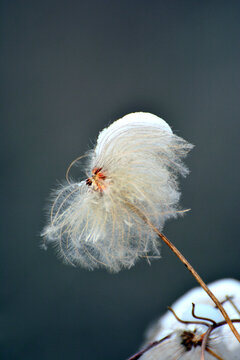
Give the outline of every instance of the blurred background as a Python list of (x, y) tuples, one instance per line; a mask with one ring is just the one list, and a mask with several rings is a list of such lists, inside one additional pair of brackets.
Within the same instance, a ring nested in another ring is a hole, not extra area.
[(139, 111), (151, 112), (167, 120), (176, 134), (196, 145), (186, 161), (192, 173), (181, 181), (182, 196), (181, 205), (192, 210), (185, 217), (167, 222), (164, 232), (182, 251), (208, 283), (217, 279), (228, 277), (239, 278), (239, 239), (240, 167), (239, 162), (240, 98), (240, 1), (135, 0), (129, 1), (98, 0), (86, 1), (78, 0), (8, 1), (1, 1), (1, 153), (1, 203), (2, 207), (1, 248), (0, 345), (1, 359), (55, 360), (124, 360), (137, 351), (143, 340), (143, 334), (149, 323), (166, 311), (166, 307), (186, 291), (196, 285), (195, 281), (175, 256), (162, 244), (162, 258), (149, 265), (143, 260), (133, 268), (113, 275), (103, 270), (91, 272), (62, 264), (51, 248), (46, 252), (40, 249), (40, 233), (46, 221), (44, 208), (51, 190), (64, 178), (66, 169), (71, 161), (92, 147), (100, 130), (114, 120), (130, 112)]

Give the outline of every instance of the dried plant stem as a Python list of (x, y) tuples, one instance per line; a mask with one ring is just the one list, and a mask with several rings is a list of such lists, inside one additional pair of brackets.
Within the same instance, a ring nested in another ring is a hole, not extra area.
[(226, 296), (226, 300), (229, 301), (238, 314), (240, 315), (240, 311), (235, 304), (232, 299), (228, 296)]
[(150, 223), (148, 219), (144, 218), (147, 223), (153, 230), (175, 254), (180, 260), (187, 268), (194, 277), (196, 280), (209, 296), (215, 304), (222, 314), (224, 318), (229, 326), (231, 330), (239, 342), (240, 342), (240, 336), (232, 322), (227, 313), (220, 302), (210, 290), (196, 271), (181, 253), (171, 242), (168, 238), (159, 231), (154, 225)]
[(208, 348), (205, 350), (214, 357), (219, 360), (225, 360), (223, 358), (218, 355), (212, 350)]
[(196, 271), (192, 266), (182, 254), (168, 238), (163, 234), (155, 227), (141, 210), (140, 210), (132, 204), (126, 201), (126, 205), (137, 215), (156, 233), (173, 252), (186, 267), (194, 277), (196, 280), (205, 291), (215, 304), (222, 314), (226, 322), (229, 326), (236, 338), (239, 342), (240, 344), (240, 335), (233, 324), (227, 313), (223, 307), (221, 303), (210, 290), (208, 287)]
[(205, 360), (205, 351), (207, 348), (207, 344), (208, 338), (210, 334), (213, 329), (213, 325), (209, 326), (209, 327), (205, 333), (203, 337), (201, 349), (201, 360)]

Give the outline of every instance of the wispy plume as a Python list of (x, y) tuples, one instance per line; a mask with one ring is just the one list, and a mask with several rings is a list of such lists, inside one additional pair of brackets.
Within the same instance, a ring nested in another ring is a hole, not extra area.
[(79, 182), (69, 181), (53, 193), (52, 201), (49, 214), (49, 223), (45, 228), (43, 233), (45, 244), (53, 243), (66, 262), (75, 265), (80, 265), (89, 269), (104, 267), (110, 271), (116, 272), (123, 268), (131, 268), (140, 257), (149, 258), (160, 255), (159, 248), (159, 239), (154, 231), (147, 225), (146, 218), (161, 231), (166, 220), (182, 213), (178, 205), (180, 196), (178, 185), (178, 175), (186, 175), (188, 171), (182, 160), (193, 146), (174, 134), (168, 124), (160, 118), (150, 113), (139, 112), (126, 115), (113, 123), (99, 134), (96, 147), (87, 154), (88, 159), (86, 168), (87, 178)]

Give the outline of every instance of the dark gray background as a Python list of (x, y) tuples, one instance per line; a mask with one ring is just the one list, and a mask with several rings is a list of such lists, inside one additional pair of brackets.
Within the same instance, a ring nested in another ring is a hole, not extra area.
[(143, 261), (130, 270), (111, 275), (103, 270), (91, 272), (66, 266), (59, 261), (52, 250), (45, 252), (39, 249), (39, 234), (45, 222), (44, 207), (50, 191), (63, 176), (70, 161), (91, 148), (99, 131), (110, 122), (132, 111), (151, 111), (167, 120), (176, 133), (196, 145), (187, 161), (192, 173), (182, 182), (182, 206), (193, 210), (183, 218), (169, 222), (165, 228), (165, 233), (185, 254), (207, 282), (224, 277), (239, 278), (239, 228), (240, 178), (239, 153), (240, 107), (239, 103), (240, 77), (240, 1), (180, 1), (176, 0), (152, 1), (147, 0), (119, 1), (56, 1), (15, 1), (1, 1), (1, 89), (1, 147), (1, 201), (2, 205), (0, 327), (1, 359), (90, 360), (123, 360), (136, 351), (142, 340), (145, 327), (179, 296), (196, 284), (189, 273), (166, 247), (162, 245), (162, 259), (149, 265)]

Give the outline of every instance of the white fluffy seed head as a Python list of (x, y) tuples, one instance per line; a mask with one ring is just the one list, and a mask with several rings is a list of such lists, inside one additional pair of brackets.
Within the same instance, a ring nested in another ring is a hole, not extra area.
[(88, 179), (78, 183), (72, 182), (63, 186), (54, 193), (51, 207), (49, 224), (45, 228), (42, 234), (46, 243), (53, 242), (65, 260), (74, 265), (80, 265), (90, 269), (102, 266), (115, 273), (124, 267), (129, 268), (141, 257), (159, 256), (159, 243), (154, 232), (143, 222), (144, 217), (150, 220), (161, 231), (166, 220), (181, 213), (178, 207), (179, 195), (177, 178), (178, 174), (185, 176), (188, 172), (182, 160), (193, 146), (174, 134), (166, 122), (153, 114), (140, 112), (129, 114), (118, 120), (100, 132), (95, 149), (89, 153), (89, 159), (87, 167)]
[[(207, 329), (207, 325), (197, 324), (199, 323), (191, 324), (182, 323), (175, 318), (172, 312), (168, 311), (152, 326), (147, 330), (144, 348), (150, 343), (158, 342), (158, 344), (145, 352), (139, 359), (144, 360), (171, 360), (175, 359), (188, 360), (199, 360), (201, 357), (201, 341), (198, 343), (199, 338), (201, 340)], [(224, 320), (222, 315), (219, 310), (201, 287), (197, 287), (189, 291), (177, 300), (171, 307), (179, 318), (184, 321), (196, 322), (200, 320), (193, 317), (192, 312), (192, 302), (195, 306), (194, 315), (200, 317), (213, 320), (218, 323)], [(233, 360), (239, 359), (240, 349), (240, 345), (227, 324), (212, 330), (207, 342), (207, 348), (211, 350), (222, 359)], [(214, 282), (208, 285), (211, 290), (223, 304), (223, 306), (231, 319), (239, 319), (240, 301), (240, 281), (232, 279), (223, 279)], [(215, 359), (210, 353), (205, 352), (205, 360)], [(235, 323), (237, 330), (240, 331), (240, 323)], [(204, 321), (210, 325), (212, 321), (206, 320)]]

